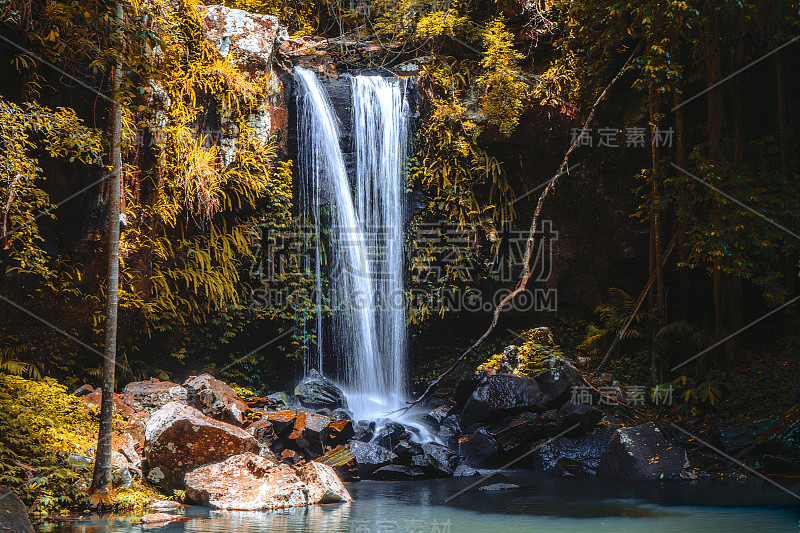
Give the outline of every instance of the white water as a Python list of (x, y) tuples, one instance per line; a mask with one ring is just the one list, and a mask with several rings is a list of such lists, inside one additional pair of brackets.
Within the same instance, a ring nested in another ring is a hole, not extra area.
[[(363, 76), (351, 78), (354, 148), (356, 160), (354, 177), (348, 176), (340, 143), (336, 118), (324, 88), (313, 72), (297, 67), (295, 73), (299, 85), (297, 105), (300, 170), (305, 185), (301, 192), (303, 203), (310, 204), (315, 231), (319, 236), (322, 220), (321, 206), (326, 203), (330, 206), (328, 262), (336, 267), (328, 269), (330, 286), (335, 290), (331, 321), (332, 344), (343, 369), (339, 376), (343, 390), (347, 393), (349, 407), (357, 419), (376, 419), (403, 406), (405, 401), (407, 350), (403, 285), (403, 204), (404, 182), (403, 170), (408, 132), (408, 107), (403, 80)], [(318, 351), (309, 357), (311, 366), (324, 373), (322, 351), (322, 320), (317, 312)], [(320, 290), (320, 265), (323, 259), (317, 252), (317, 283)]]

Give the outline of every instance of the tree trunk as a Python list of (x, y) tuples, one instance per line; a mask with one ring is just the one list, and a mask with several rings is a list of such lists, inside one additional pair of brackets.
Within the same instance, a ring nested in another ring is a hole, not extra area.
[[(119, 94), (122, 73), (119, 61), (114, 69), (112, 80), (112, 96), (114, 101), (111, 107), (110, 120), (110, 155), (112, 170), (109, 180), (107, 251), (108, 260), (106, 321), (100, 422), (91, 493), (99, 495), (107, 494), (111, 488), (112, 478), (112, 441), (116, 355), (119, 267), (120, 213), (121, 191), (121, 110), (119, 102)], [(122, 22), (122, 5), (116, 4), (116, 17), (118, 22)]]
[[(675, 81), (676, 85), (674, 93), (675, 119), (675, 149), (677, 166), (683, 169), (687, 169), (688, 161), (685, 143), (684, 120), (683, 108), (681, 106), (681, 95), (682, 85), (680, 79)], [(687, 237), (687, 212), (688, 199), (685, 187), (679, 187), (679, 205), (677, 209), (679, 242), (678, 243), (679, 263), (687, 264), (689, 253), (686, 241)], [(689, 272), (687, 268), (679, 268), (679, 302), (681, 319), (687, 322), (690, 318), (690, 285)]]
[(663, 254), (661, 236), (660, 188), (659, 181), (659, 152), (656, 140), (658, 125), (657, 117), (658, 111), (658, 105), (656, 92), (652, 84), (649, 89), (648, 103), (651, 128), (653, 132), (651, 139), (651, 240), (651, 276), (654, 268), (655, 270), (656, 284), (655, 309), (651, 316), (652, 326), (651, 363), (651, 386), (661, 382), (660, 354), (658, 347), (656, 334), (663, 327), (666, 314), (664, 296), (664, 288), (663, 271), (660, 260)]
[[(786, 97), (784, 60), (782, 51), (774, 55), (775, 61), (777, 96), (777, 113), (779, 137), (781, 176), (784, 181), (789, 182), (792, 171), (791, 148), (788, 118), (789, 112)], [(791, 296), (797, 292), (797, 263), (794, 255), (787, 255), (785, 259), (785, 275), (787, 292)]]

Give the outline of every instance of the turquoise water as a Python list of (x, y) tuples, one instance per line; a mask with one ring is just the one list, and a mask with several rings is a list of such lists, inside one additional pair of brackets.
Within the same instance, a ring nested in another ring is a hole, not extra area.
[[(518, 473), (512, 473), (486, 483), (501, 481), (523, 485), (518, 489), (493, 492), (471, 490), (445, 502), (476, 479), (460, 479), (413, 482), (364, 482), (347, 484), (355, 500), (348, 504), (334, 504), (260, 513), (218, 512), (199, 507), (186, 508), (185, 513), (191, 520), (171, 524), (142, 526), (136, 517), (109, 517), (41, 526), (40, 531), (66, 533), (111, 532), (118, 533), (151, 530), (167, 532), (249, 533), (262, 532), (433, 533), (512, 532), (591, 532), (596, 531), (635, 532), (800, 532), (800, 501), (770, 485), (759, 481), (742, 484), (713, 482), (617, 482), (600, 479), (566, 479)], [(798, 493), (800, 483), (793, 483), (786, 487)]]

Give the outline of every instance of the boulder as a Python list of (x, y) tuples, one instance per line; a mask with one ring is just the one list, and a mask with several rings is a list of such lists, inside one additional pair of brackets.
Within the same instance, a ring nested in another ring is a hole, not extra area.
[(534, 413), (527, 412), (523, 412), (508, 418), (499, 424), (486, 428), (502, 451), (509, 451), (529, 442), (542, 434), (548, 421), (542, 416)]
[[(122, 395), (115, 393), (113, 401), (114, 407), (114, 412), (121, 415), (123, 418), (128, 419), (134, 414), (134, 410), (124, 402)], [(96, 389), (92, 392), (81, 396), (81, 399), (88, 403), (96, 406), (99, 411), (101, 409), (102, 391), (101, 389)]]
[(453, 400), (446, 400), (443, 404), (439, 406), (434, 409), (429, 413), (429, 417), (433, 420), (440, 425), (445, 418), (455, 413), (456, 402)]
[(353, 422), (353, 413), (347, 409), (343, 408), (339, 408), (332, 411), (330, 418), (334, 421), (341, 421), (345, 420)]
[(328, 426), (326, 435), (324, 439), (325, 447), (330, 446), (334, 447), (342, 444), (346, 444), (350, 440), (355, 437), (355, 433), (352, 422), (349, 420), (332, 420)]
[(545, 403), (546, 407), (557, 408), (571, 397), (573, 386), (580, 384), (580, 372), (570, 363), (561, 357), (551, 359), (552, 366), (544, 370), (535, 376), (536, 381), (545, 397)]
[(296, 417), (292, 431), (286, 439), (297, 448), (304, 451), (312, 457), (320, 457), (324, 452), (324, 439), (328, 433), (327, 429), (331, 421), (328, 417), (323, 415), (312, 413), (299, 412)]
[(339, 408), (347, 408), (346, 398), (343, 392), (329, 380), (321, 375), (317, 371), (312, 369), (311, 371), (297, 386), (294, 393), (300, 403), (304, 406), (313, 409), (328, 408), (332, 410)]
[(498, 444), (485, 428), (480, 428), (472, 434), (459, 440), (459, 453), (464, 459), (465, 463), (471, 466), (480, 466), (485, 463), (488, 458), (494, 454), (500, 449)]
[(30, 520), (27, 508), (11, 488), (4, 486), (0, 486), (0, 531), (9, 531), (15, 533), (34, 533), (34, 528)]
[(161, 381), (155, 378), (151, 378), (150, 380), (130, 383), (126, 385), (122, 392), (123, 402), (136, 412), (153, 413), (168, 403), (174, 401), (182, 403), (187, 403), (188, 394), (187, 390), (178, 384), (167, 381)]
[(283, 410), (279, 411), (269, 412), (264, 413), (262, 420), (268, 420), (272, 425), (276, 434), (279, 437), (287, 435), (294, 427), (295, 421), (298, 415), (297, 411), (289, 410)]
[(230, 386), (206, 373), (196, 376), (191, 376), (184, 382), (184, 386), (188, 392), (188, 403), (201, 411), (207, 416), (232, 424), (241, 425), (245, 420), (245, 415), (248, 410), (247, 406)]
[(328, 465), (313, 461), (306, 464), (297, 470), (297, 475), (308, 487), (310, 501), (316, 503), (325, 503), (348, 502), (353, 501), (351, 496), (333, 469)]
[(423, 470), (419, 468), (401, 465), (387, 465), (376, 470), (372, 475), (373, 479), (380, 480), (394, 481), (417, 480), (426, 478), (427, 476)]
[(412, 437), (403, 424), (395, 422), (388, 422), (382, 427), (381, 427), (371, 441), (387, 449), (391, 449), (403, 440), (408, 440)]
[(557, 417), (554, 429), (557, 432), (547, 436), (555, 436), (578, 423), (578, 427), (568, 432), (565, 436), (576, 436), (585, 434), (597, 425), (597, 424), (603, 417), (603, 412), (599, 409), (590, 405), (576, 403), (569, 401), (562, 405), (557, 412)]
[(353, 440), (349, 446), (358, 464), (358, 475), (362, 478), (369, 478), (377, 469), (387, 465), (394, 461), (397, 457), (393, 452), (386, 448), (373, 443), (369, 443)]
[(457, 448), (458, 444), (458, 440), (462, 434), (462, 429), (460, 425), (458, 415), (450, 415), (443, 420), (437, 432), (438, 437), (451, 448)]
[(308, 486), (299, 477), (296, 470), (289, 465), (278, 463), (251, 453), (245, 453), (230, 457), (221, 462), (202, 466), (187, 473), (185, 477), (186, 495), (191, 502), (217, 509), (247, 511), (258, 511), (303, 506), (313, 503), (310, 498)]
[(511, 490), (520, 488), (520, 485), (509, 483), (495, 483), (490, 485), (481, 486), (478, 490), (483, 491), (494, 491)]
[(249, 452), (258, 453), (260, 447), (254, 436), (242, 429), (208, 417), (195, 408), (176, 402), (171, 402), (152, 414), (146, 425), (144, 454), (150, 468), (146, 478), (166, 491), (183, 488), (183, 478), (186, 473), (201, 465), (222, 460), (232, 455)]
[(727, 452), (732, 453), (745, 448), (756, 444), (759, 436), (765, 432), (776, 423), (776, 419), (763, 419), (758, 421), (741, 424), (719, 430), (717, 436), (723, 447)]
[(443, 477), (452, 477), (456, 468), (462, 459), (457, 453), (442, 445), (432, 442), (428, 442), (421, 445), (422, 453), (412, 458), (411, 466), (417, 467), (421, 469), (430, 477), (440, 478)]
[(93, 386), (89, 384), (84, 384), (73, 392), (73, 395), (77, 397), (81, 397), (91, 393), (95, 390)]
[(266, 448), (269, 449), (278, 441), (278, 437), (273, 426), (273, 423), (267, 419), (263, 418), (248, 426), (247, 431), (252, 434), (262, 449)]
[(392, 452), (397, 456), (393, 461), (394, 464), (399, 464), (407, 466), (411, 466), (413, 459), (417, 456), (425, 455), (422, 445), (410, 440), (403, 440), (394, 447), (392, 448)]
[(580, 476), (595, 475), (599, 467), (600, 459), (611, 438), (611, 433), (605, 433), (582, 436), (577, 438), (569, 438), (563, 437), (537, 443), (534, 447), (539, 446), (538, 450), (533, 452), (532, 466), (533, 470), (542, 470), (565, 476)]
[(453, 394), (453, 398), (455, 405), (452, 410), (451, 414), (456, 414), (461, 412), (478, 385), (480, 378), (473, 374), (459, 379), (456, 383)]
[(651, 422), (636, 426), (620, 428), (615, 431), (601, 457), (597, 474), (598, 476), (629, 480), (690, 479), (695, 479), (696, 475), (690, 464), (685, 450), (677, 447), (666, 440), (659, 429)]
[(354, 439), (359, 441), (366, 442), (370, 442), (374, 436), (376, 427), (376, 423), (374, 421), (370, 421), (360, 420), (354, 427)]
[(544, 410), (545, 398), (537, 383), (534, 379), (522, 376), (500, 374), (483, 378), (466, 403), (461, 418), (461, 426), (468, 429), (474, 424), (483, 422), (491, 417), (495, 419), (515, 412), (530, 411), (538, 412)]

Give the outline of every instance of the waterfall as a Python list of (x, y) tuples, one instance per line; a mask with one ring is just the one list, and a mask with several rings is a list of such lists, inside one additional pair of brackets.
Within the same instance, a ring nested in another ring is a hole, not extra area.
[[(374, 419), (405, 405), (407, 346), (405, 320), (403, 263), (404, 172), (409, 116), (404, 80), (370, 76), (351, 77), (353, 147), (355, 162), (352, 176), (348, 174), (335, 115), (324, 88), (313, 72), (296, 67), (299, 165), (303, 186), (300, 191), (301, 201), (311, 212), (309, 221), (318, 237), (325, 223), (329, 232), (326, 251), (327, 273), (331, 289), (331, 329), (324, 332), (320, 308), (317, 313), (317, 352), (309, 355), (309, 365), (324, 373), (322, 347), (323, 335), (330, 335), (329, 343), (342, 366), (337, 378), (348, 397), (348, 404), (357, 419)], [(319, 238), (316, 253), (317, 289), (321, 291), (322, 256), (320, 250), (323, 239)], [(327, 205), (328, 212), (322, 213), (323, 205)]]

